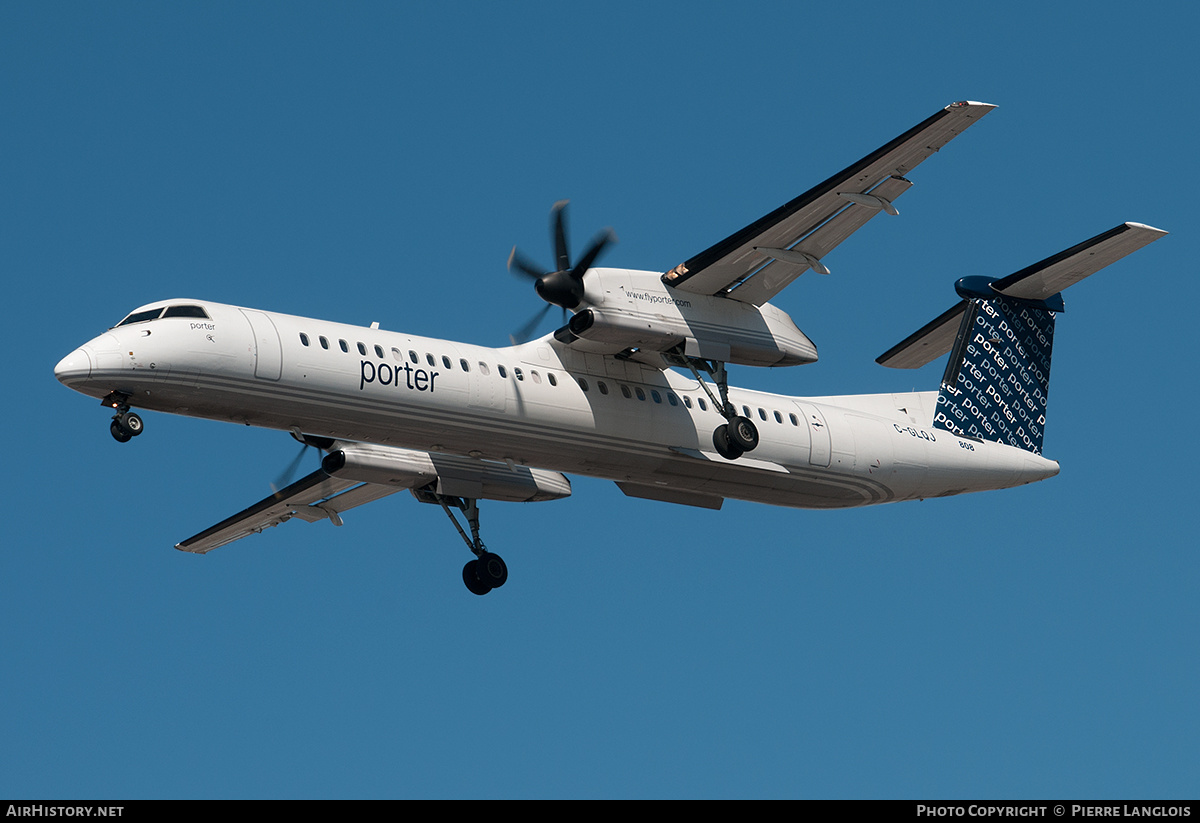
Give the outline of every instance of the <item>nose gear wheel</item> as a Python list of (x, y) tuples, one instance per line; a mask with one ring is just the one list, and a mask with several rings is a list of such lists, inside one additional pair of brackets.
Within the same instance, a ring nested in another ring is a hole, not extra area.
[(118, 392), (113, 392), (102, 399), (101, 404), (105, 406), (116, 410), (110, 424), (110, 432), (114, 439), (122, 443), (127, 442), (144, 431), (144, 423), (140, 416), (130, 410), (128, 403), (128, 395)]

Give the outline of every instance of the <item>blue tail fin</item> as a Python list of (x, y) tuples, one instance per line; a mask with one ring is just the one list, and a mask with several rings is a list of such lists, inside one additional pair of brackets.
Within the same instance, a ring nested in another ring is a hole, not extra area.
[(934, 426), (963, 436), (1009, 444), (1041, 455), (1042, 450), (1055, 318), (1064, 308), (1061, 291), (1166, 234), (1163, 230), (1137, 223), (1124, 223), (1002, 279), (973, 276), (960, 279), (954, 287), (963, 300), (876, 359), (881, 364), (893, 368), (918, 369), (949, 351), (951, 355), (941, 384)]
[(1055, 312), (1029, 301), (996, 296), (989, 299), (972, 297), (967, 302), (939, 393), (934, 426), (964, 436), (1004, 443), (1041, 454), (1043, 442), (1055, 320)]

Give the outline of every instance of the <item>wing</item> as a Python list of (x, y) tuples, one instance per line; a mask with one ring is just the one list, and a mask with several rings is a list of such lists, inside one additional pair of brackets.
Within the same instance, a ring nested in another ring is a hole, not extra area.
[(912, 185), (904, 175), (994, 108), (994, 105), (967, 101), (951, 104), (866, 157), (793, 200), (664, 274), (664, 282), (683, 291), (710, 295), (722, 293), (751, 304), (762, 305), (809, 268), (828, 274), (822, 258), (880, 211), (897, 214), (892, 202)]
[[(1070, 286), (1165, 235), (1165, 231), (1139, 223), (1125, 223), (1006, 277), (990, 282), (990, 288), (1001, 295), (1029, 300), (1046, 301)], [(887, 367), (912, 369), (921, 367), (951, 350), (956, 338), (960, 319), (967, 305), (964, 300), (877, 358), (877, 362)]]
[(531, 502), (559, 499), (571, 495), (571, 482), (558, 472), (446, 454), (417, 451), (399, 447), (337, 441), (322, 462), (322, 468), (239, 513), (176, 545), (176, 549), (202, 554), (295, 517), (311, 523), (326, 519), (341, 526), (341, 512), (409, 488), (420, 502), (437, 503), (459, 497), (514, 502)]
[(372, 483), (363, 483), (331, 476), (321, 468), (311, 474), (239, 513), (176, 545), (179, 550), (202, 554), (295, 517), (311, 523), (328, 518), (336, 525), (341, 525), (340, 513), (402, 490), (398, 487)]

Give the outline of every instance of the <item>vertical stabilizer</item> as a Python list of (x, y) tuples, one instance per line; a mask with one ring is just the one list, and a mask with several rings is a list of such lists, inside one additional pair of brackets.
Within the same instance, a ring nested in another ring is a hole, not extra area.
[(972, 298), (968, 301), (941, 386), (933, 426), (964, 436), (1005, 443), (1040, 455), (1042, 450), (1055, 318), (1054, 312), (1019, 299), (998, 297), (989, 299)]

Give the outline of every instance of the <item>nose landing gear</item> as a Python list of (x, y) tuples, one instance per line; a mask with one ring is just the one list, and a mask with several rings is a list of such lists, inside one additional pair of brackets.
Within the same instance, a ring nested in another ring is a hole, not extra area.
[(122, 443), (127, 442), (144, 431), (144, 423), (139, 415), (130, 410), (128, 403), (128, 395), (117, 392), (112, 392), (101, 401), (104, 406), (117, 409), (110, 424), (110, 432), (114, 439)]

